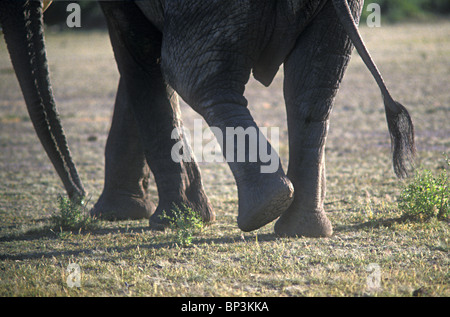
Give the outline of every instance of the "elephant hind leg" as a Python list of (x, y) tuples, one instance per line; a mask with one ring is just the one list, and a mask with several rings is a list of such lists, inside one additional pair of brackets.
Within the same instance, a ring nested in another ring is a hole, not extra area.
[[(285, 63), (285, 69), (284, 90), (288, 121), (289, 145), (289, 167), (287, 175), (294, 185), (295, 193), (294, 200), (288, 210), (282, 214), (275, 226), (275, 231), (278, 235), (291, 236), (327, 237), (332, 235), (332, 226), (325, 213), (323, 206), (326, 192), (325, 169), (325, 145), (329, 124), (329, 116), (337, 91), (350, 57), (352, 46), (339, 21), (333, 8), (329, 2), (300, 37), (297, 42), (296, 46)], [(358, 12), (359, 8), (354, 7), (354, 11)]]
[[(247, 232), (255, 230), (271, 222), (280, 216), (289, 206), (292, 202), (294, 193), (292, 184), (283, 171), (278, 154), (259, 129), (247, 108), (237, 104), (215, 104), (208, 109), (208, 115), (203, 115), (210, 126), (216, 128), (216, 137), (221, 145), (223, 154), (232, 172), (236, 182), (239, 202), (237, 222), (240, 229)], [(270, 153), (268, 164), (263, 162), (262, 155)]]

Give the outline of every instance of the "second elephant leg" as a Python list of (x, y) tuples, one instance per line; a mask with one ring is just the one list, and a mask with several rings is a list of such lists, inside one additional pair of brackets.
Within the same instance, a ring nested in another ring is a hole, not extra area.
[(325, 177), (325, 145), (329, 124), (329, 117), (334, 99), (344, 72), (350, 58), (352, 45), (340, 24), (331, 3), (323, 8), (321, 12), (301, 36), (297, 43), (295, 48), (285, 63), (285, 75), (284, 90), (287, 110), (289, 137), (289, 166), (287, 175), (294, 185), (295, 193), (293, 202), (287, 211), (283, 213), (275, 226), (275, 232), (280, 235), (287, 236), (297, 236), (324, 237), (332, 235), (332, 226), (326, 215), (323, 207), (326, 189)]
[(154, 211), (155, 207), (149, 196), (147, 189), (150, 176), (150, 170), (146, 162), (138, 127), (128, 100), (123, 81), (121, 80), (119, 85), (111, 128), (107, 139), (105, 154), (105, 182), (103, 191), (98, 201), (91, 212), (91, 214), (104, 219), (116, 220), (125, 219), (134, 219), (149, 218)]

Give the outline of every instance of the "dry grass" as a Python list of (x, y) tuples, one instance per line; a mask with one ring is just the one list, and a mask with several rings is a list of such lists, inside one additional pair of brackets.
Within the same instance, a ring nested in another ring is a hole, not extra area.
[[(88, 232), (59, 233), (49, 230), (49, 218), (57, 207), (57, 196), (63, 189), (32, 128), (15, 78), (2, 41), (0, 50), (0, 295), (29, 296), (335, 296), (411, 296), (418, 289), (426, 296), (449, 296), (448, 223), (434, 221), (422, 224), (401, 221), (396, 202), (402, 183), (394, 177), (391, 165), (389, 140), (381, 98), (376, 85), (356, 53), (342, 84), (331, 119), (331, 127), (326, 150), (328, 186), (326, 208), (335, 227), (335, 235), (328, 239), (281, 239), (274, 236), (272, 224), (250, 234), (242, 234), (236, 226), (237, 197), (231, 173), (225, 164), (201, 163), (205, 187), (217, 213), (217, 222), (194, 238), (192, 247), (182, 248), (174, 244), (174, 234), (147, 231), (147, 221), (101, 222), (98, 229)], [(409, 24), (362, 30), (364, 38), (395, 97), (409, 109), (415, 122), (419, 165), (437, 172), (444, 165), (442, 152), (450, 152), (450, 82), (450, 22), (440, 22), (433, 24)], [(108, 38), (105, 33), (66, 33), (47, 35), (50, 64), (55, 94), (74, 157), (84, 182), (94, 202), (101, 193), (103, 181), (103, 153), (111, 116), (118, 76)], [(269, 89), (252, 80), (245, 91), (252, 112), (259, 125), (280, 128), (280, 152), (286, 167), (288, 150), (282, 91), (282, 70)], [(368, 266), (371, 262), (379, 264), (382, 287), (376, 293), (367, 290)], [(67, 284), (69, 262), (81, 266), (81, 288), (70, 288)], [(183, 103), (183, 119), (188, 127), (199, 117)], [(156, 187), (152, 184), (150, 189), (156, 198)]]

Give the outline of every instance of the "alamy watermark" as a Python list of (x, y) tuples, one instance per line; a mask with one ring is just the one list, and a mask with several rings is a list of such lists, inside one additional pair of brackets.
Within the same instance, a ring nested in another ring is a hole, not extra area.
[(370, 12), (372, 12), (367, 16), (366, 23), (369, 28), (370, 27), (381, 27), (381, 8), (379, 4), (375, 3), (371, 3), (367, 5), (366, 10)]
[[(279, 127), (260, 127), (259, 129), (253, 126), (245, 128), (241, 127), (225, 127), (225, 136), (222, 130), (216, 127), (203, 128), (203, 121), (197, 118), (194, 122), (193, 137), (188, 129), (182, 128), (174, 128), (170, 137), (178, 141), (172, 146), (171, 157), (174, 162), (191, 162), (195, 159), (198, 162), (260, 162), (265, 164), (260, 167), (260, 173), (273, 173), (277, 171), (279, 167), (279, 158), (278, 154), (279, 144)], [(270, 148), (266, 137), (270, 134)], [(225, 153), (221, 150), (225, 148)]]
[(382, 290), (381, 285), (381, 270), (380, 266), (376, 263), (371, 263), (366, 267), (366, 271), (370, 273), (369, 274), (366, 279), (366, 288), (369, 293), (378, 292)]
[(79, 4), (77, 3), (69, 3), (65, 11), (70, 12), (67, 17), (66, 21), (66, 25), (70, 28), (75, 28), (73, 27), (80, 28), (81, 26), (81, 8)]
[[(66, 21), (66, 25), (70, 28), (81, 28), (81, 8), (79, 4), (74, 2), (67, 5), (66, 11), (69, 12)], [(381, 27), (381, 6), (377, 3), (371, 3), (366, 6), (366, 11), (370, 12), (367, 17), (366, 22), (368, 27)]]
[[(279, 167), (278, 149), (279, 131), (278, 127), (267, 128), (261, 127), (259, 130), (254, 127), (249, 127), (245, 129), (241, 127), (227, 127), (225, 133), (225, 139), (222, 131), (215, 126), (203, 131), (202, 120), (195, 120), (194, 125), (194, 136), (192, 139), (188, 130), (179, 131), (179, 129), (174, 129), (171, 138), (179, 140), (172, 149), (172, 160), (176, 162), (184, 161), (189, 162), (193, 160), (194, 155), (198, 162), (223, 162), (225, 157), (226, 162), (256, 162), (269, 163), (261, 166), (261, 173), (272, 173), (277, 171)], [(66, 25), (70, 28), (81, 28), (81, 6), (77, 3), (68, 3), (66, 10), (69, 13), (66, 20)], [(368, 27), (381, 27), (381, 9), (379, 4), (375, 3), (369, 3), (365, 9), (371, 13), (367, 16), (366, 23)], [(272, 151), (268, 149), (266, 138), (261, 136), (261, 132), (265, 136), (270, 130), (271, 134)], [(193, 141), (194, 154), (189, 149), (189, 145), (191, 138)], [(222, 154), (222, 150), (225, 144), (226, 153)], [(202, 146), (204, 141), (209, 141), (206, 145)], [(217, 141), (213, 140), (216, 135)]]
[[(366, 270), (369, 273), (366, 278), (366, 292), (370, 293), (374, 293), (382, 291), (381, 280), (381, 268), (379, 264), (375, 263), (371, 263), (367, 265)], [(79, 264), (75, 263), (70, 263), (67, 267), (65, 271), (69, 273), (66, 279), (66, 283), (69, 288), (75, 287), (80, 288), (81, 286), (81, 269)], [(129, 287), (134, 286), (134, 284), (129, 284), (125, 282), (127, 292)]]
[(66, 270), (69, 274), (66, 280), (67, 286), (71, 288), (75, 287), (80, 288), (81, 286), (81, 269), (79, 265), (75, 263), (71, 263), (67, 266)]

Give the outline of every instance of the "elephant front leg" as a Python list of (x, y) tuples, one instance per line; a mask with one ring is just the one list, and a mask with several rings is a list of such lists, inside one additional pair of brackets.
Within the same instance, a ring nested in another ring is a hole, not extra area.
[(295, 192), (294, 201), (287, 211), (283, 213), (275, 226), (275, 231), (278, 235), (287, 236), (327, 237), (332, 235), (332, 226), (324, 211), (324, 202), (326, 190), (325, 171), (325, 159), (324, 152), (329, 123), (329, 116), (338, 87), (350, 57), (352, 46), (346, 34), (340, 25), (331, 3), (326, 5), (312, 23), (299, 38), (295, 48), (285, 63), (285, 72), (284, 91), (287, 111), (289, 139), (289, 161), (288, 176), (294, 186)]
[(105, 156), (105, 182), (103, 191), (99, 199), (91, 211), (92, 215), (104, 219), (116, 220), (149, 218), (156, 209), (147, 191), (150, 175), (150, 170), (146, 161), (138, 128), (137, 123), (128, 102), (123, 79), (119, 84), (112, 123), (108, 138), (106, 145)]

